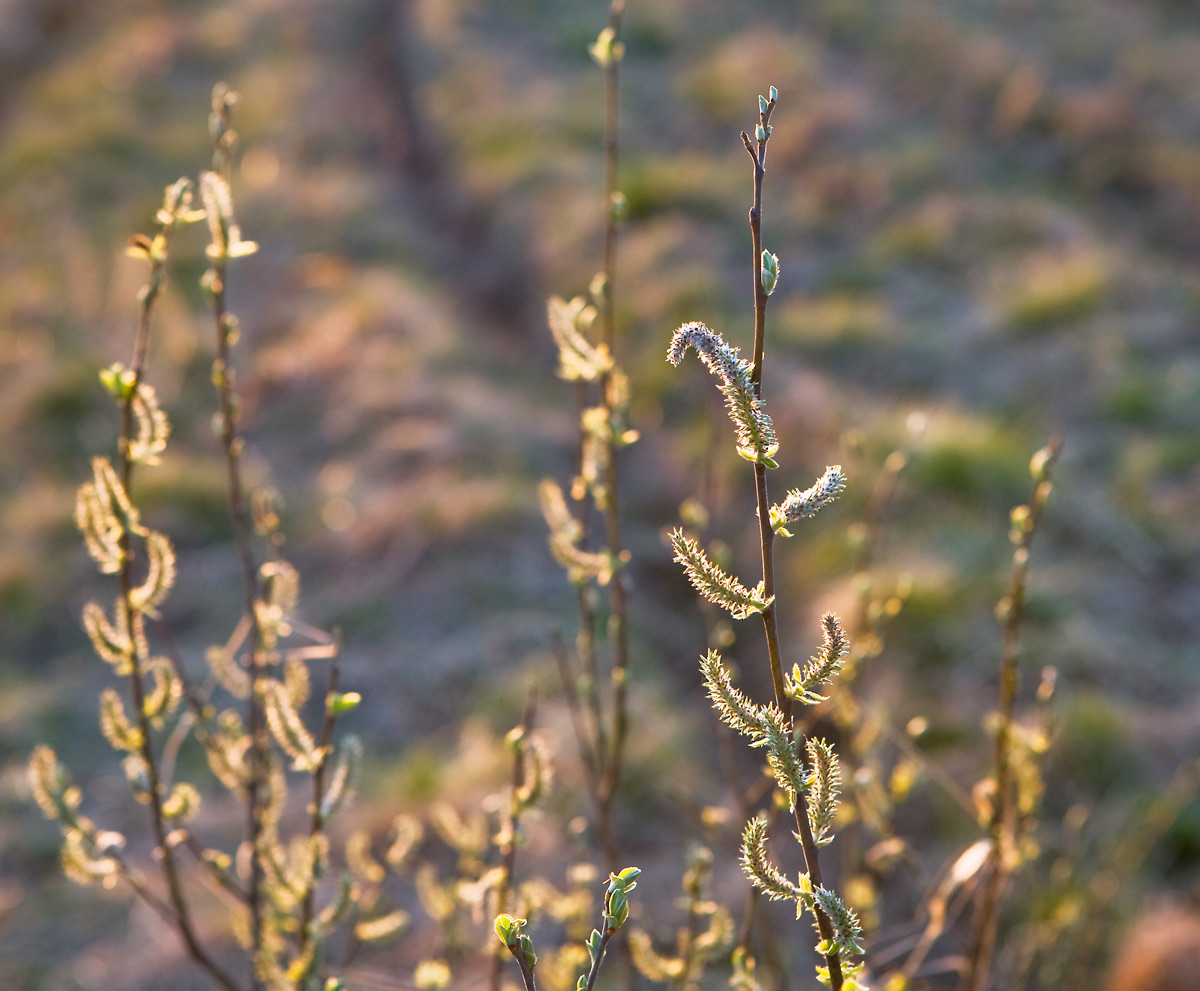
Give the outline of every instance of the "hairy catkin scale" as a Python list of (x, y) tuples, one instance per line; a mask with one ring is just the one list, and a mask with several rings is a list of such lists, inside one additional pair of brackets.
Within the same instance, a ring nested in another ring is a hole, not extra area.
[(737, 431), (738, 451), (743, 457), (775, 467), (772, 457), (779, 449), (771, 418), (765, 412), (764, 403), (754, 388), (751, 363), (738, 358), (739, 349), (729, 346), (722, 337), (698, 321), (683, 325), (675, 333), (668, 349), (667, 360), (676, 367), (682, 360), (688, 348), (694, 348), (704, 364), (720, 381), (720, 390), (725, 396), (728, 411)]
[(777, 508), (788, 523), (815, 516), (820, 509), (832, 502), (845, 490), (846, 478), (840, 465), (828, 466), (821, 477), (806, 490), (795, 489), (790, 491), (784, 501)]
[(751, 591), (708, 559), (697, 543), (685, 535), (681, 529), (671, 531), (670, 538), (677, 562), (683, 565), (692, 584), (702, 596), (728, 610), (735, 619), (743, 619), (766, 608), (773, 599), (766, 599), (762, 582)]
[(844, 656), (849, 652), (849, 642), (836, 615), (827, 612), (822, 618), (823, 642), (821, 649), (816, 656), (812, 657), (802, 672), (799, 665), (794, 665), (791, 677), (786, 679), (786, 689), (788, 696), (805, 704), (815, 704), (825, 701), (827, 697), (819, 694), (815, 690), (817, 686), (832, 681), (842, 669)]
[(718, 653), (711, 649), (701, 661), (701, 671), (705, 681), (708, 694), (721, 719), (734, 730), (750, 736), (762, 735), (762, 721), (758, 706), (753, 703), (733, 685), (729, 672)]
[(741, 864), (744, 872), (754, 885), (764, 892), (772, 900), (789, 900), (805, 903), (806, 892), (783, 876), (770, 860), (767, 851), (767, 827), (764, 819), (757, 817), (748, 821), (744, 830), (741, 854)]

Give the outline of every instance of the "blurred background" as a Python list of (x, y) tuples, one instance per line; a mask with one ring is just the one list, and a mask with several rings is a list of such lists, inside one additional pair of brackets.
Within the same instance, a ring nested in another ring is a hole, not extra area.
[[(1058, 430), (1067, 438), (1052, 500), (1034, 546), (1023, 654), (1022, 708), (1031, 702), (1043, 667), (1058, 672), (1036, 877), (1012, 891), (1003, 967), (1031, 946), (1026, 987), (1094, 987), (1126, 923), (1151, 907), (1200, 897), (1200, 807), (1194, 801), (1200, 708), (1200, 12), (1174, 0), (813, 0), (809, 3), (629, 0), (624, 33), (621, 188), (629, 200), (616, 289), (620, 360), (631, 377), (637, 443), (622, 459), (633, 606), (632, 746), (618, 825), (629, 860), (644, 867), (645, 923), (671, 933), (686, 838), (706, 838), (718, 855), (717, 885), (732, 907), (744, 896), (734, 859), (740, 815), (707, 816), (755, 773), (749, 755), (724, 764), (695, 666), (707, 638), (705, 617), (662, 540), (688, 498), (699, 500), (741, 577), (756, 581), (752, 482), (705, 371), (693, 360), (674, 372), (663, 359), (673, 329), (698, 319), (750, 350), (750, 162), (737, 134), (755, 123), (757, 94), (779, 88), (765, 192), (764, 244), (781, 257), (781, 284), (771, 301), (765, 395), (782, 443), (773, 497), (843, 463), (849, 492), (777, 550), (786, 649), (801, 663), (817, 646), (819, 614), (876, 602), (854, 693), (872, 719), (905, 742), (887, 764), (895, 832), (913, 851), (899, 902), (864, 908), (898, 941), (937, 871), (980, 834), (953, 796), (986, 775), (1002, 633), (993, 609), (1008, 587), (1010, 508), (1030, 497), (1029, 457)], [(229, 297), (243, 328), (238, 357), (252, 480), (282, 493), (288, 554), (302, 574), (304, 618), (345, 632), (344, 685), (367, 698), (348, 724), (367, 744), (362, 796), (350, 815), (367, 824), (444, 799), (465, 806), (506, 779), (490, 748), (518, 720), (529, 685), (560, 768), (548, 822), (588, 812), (551, 653), (554, 631), (574, 637), (574, 595), (548, 552), (535, 490), (542, 476), (570, 480), (577, 425), (573, 388), (557, 379), (544, 298), (584, 293), (601, 260), (602, 77), (585, 50), (608, 19), (600, 0), (162, 0), (0, 1), (0, 965), (9, 989), (152, 988), (165, 972), (193, 981), (167, 931), (142, 948), (153, 922), (123, 896), (71, 885), (59, 874), (56, 831), (29, 801), (24, 766), (35, 743), (49, 741), (85, 787), (92, 819), (136, 823), (119, 769), (95, 725), (96, 694), (110, 681), (78, 624), (82, 603), (113, 594), (85, 554), (70, 513), (93, 454), (111, 452), (118, 421), (96, 370), (129, 357), (143, 267), (122, 253), (129, 235), (150, 229), (164, 186), (207, 165), (209, 92), (220, 79), (242, 94), (233, 119), (243, 144), (235, 191), (243, 234), (262, 248), (235, 268)], [(174, 425), (165, 464), (142, 475), (139, 504), (177, 545), (181, 578), (163, 612), (183, 656), (200, 670), (205, 645), (226, 640), (239, 602), (224, 505), (223, 466), (211, 429), (210, 334), (197, 282), (205, 266), (201, 233), (180, 236), (152, 344), (150, 376)], [(751, 689), (767, 689), (757, 626), (716, 631)], [(399, 949), (362, 986), (408, 988), (412, 965)]]

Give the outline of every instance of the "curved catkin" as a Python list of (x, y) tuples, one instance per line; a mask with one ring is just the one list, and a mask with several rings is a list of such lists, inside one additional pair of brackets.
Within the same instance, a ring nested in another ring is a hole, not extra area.
[(727, 344), (722, 337), (700, 322), (691, 322), (680, 327), (673, 336), (668, 349), (667, 360), (673, 365), (678, 366), (689, 348), (695, 349), (701, 360), (720, 381), (719, 387), (726, 400), (727, 409), (736, 429), (739, 453), (748, 460), (758, 461), (774, 468), (773, 457), (779, 447), (771, 418), (765, 413), (765, 405), (754, 386), (751, 364), (738, 357), (738, 349)]
[[(691, 348), (718, 381), (737, 434), (737, 453), (753, 465), (762, 579), (752, 590), (709, 560), (696, 541), (677, 528), (669, 536), (676, 558), (699, 593), (740, 619), (758, 613), (763, 624), (774, 699), (764, 704), (755, 703), (736, 688), (719, 656), (711, 650), (700, 662), (711, 702), (724, 722), (748, 736), (750, 746), (764, 750), (768, 768), (793, 817), (807, 872), (793, 885), (773, 864), (767, 851), (765, 824), (755, 817), (745, 827), (741, 859), (743, 870), (752, 883), (774, 899), (795, 901), (798, 915), (811, 911), (818, 931), (817, 951), (825, 959), (817, 977), (834, 991), (863, 988), (856, 977), (862, 967), (841, 958), (862, 955), (858, 918), (835, 892), (823, 886), (819, 850), (833, 839), (831, 828), (836, 816), (841, 773), (833, 748), (821, 740), (805, 740), (793, 714), (794, 702), (812, 705), (826, 700), (816, 689), (836, 677), (849, 644), (832, 613), (823, 618), (823, 646), (804, 668), (794, 665), (790, 679), (784, 672), (777, 609), (773, 542), (776, 535), (789, 536), (786, 524), (814, 516), (846, 487), (841, 466), (830, 466), (811, 488), (791, 490), (783, 502), (772, 507), (768, 497), (767, 469), (779, 468), (775, 458), (779, 445), (770, 416), (766, 415), (760, 387), (765, 345), (766, 301), (778, 285), (780, 258), (761, 246), (762, 192), (766, 153), (778, 94), (772, 86), (769, 97), (759, 96), (759, 116), (752, 139), (746, 131), (740, 136), (754, 164), (754, 191), (750, 218), (754, 263), (754, 363), (740, 359), (738, 350), (700, 321), (686, 323), (673, 332), (666, 359), (677, 367)], [(745, 962), (734, 974), (748, 975)]]

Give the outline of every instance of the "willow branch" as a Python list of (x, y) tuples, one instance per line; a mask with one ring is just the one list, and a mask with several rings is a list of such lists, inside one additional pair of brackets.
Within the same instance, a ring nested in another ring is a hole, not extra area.
[[(196, 933), (183, 887), (173, 845), (168, 840), (167, 822), (163, 813), (163, 782), (160, 766), (153, 747), (150, 721), (146, 713), (143, 665), (147, 659), (137, 637), (132, 635), (138, 618), (132, 600), (134, 586), (131, 540), (127, 528), (120, 535), (121, 565), (118, 575), (120, 602), (125, 628), (131, 631), (129, 689), (140, 738), (139, 755), (147, 767), (148, 797), (154, 835), (168, 891), (171, 919), (193, 960), (227, 991), (237, 991), (234, 982), (205, 951)], [(118, 471), (121, 483), (127, 494), (131, 489), (133, 470), (131, 450), (134, 433), (134, 404), (145, 369), (154, 306), (164, 285), (167, 250), (175, 226), (173, 222), (162, 224), (163, 248), (152, 257), (150, 278), (141, 293), (138, 326), (135, 336), (131, 386), (121, 406)], [(155, 904), (148, 891), (134, 883), (134, 888), (146, 901)]]
[[(754, 297), (754, 343), (752, 378), (757, 396), (761, 399), (767, 301), (768, 297), (762, 278), (762, 196), (767, 145), (770, 135), (770, 119), (776, 103), (772, 98), (761, 112), (756, 142), (743, 131), (741, 137), (753, 163), (753, 199), (749, 217), (752, 246), (752, 270)], [(761, 611), (775, 700), (789, 724), (793, 724), (792, 701), (786, 694), (778, 629), (773, 553), (774, 533), (770, 524), (770, 504), (766, 478), (767, 466), (760, 461), (754, 463), (757, 512), (759, 527), (764, 597), (770, 604)], [(823, 886), (818, 850), (809, 821), (806, 798), (802, 792), (796, 798), (794, 817), (807, 871), (814, 887)], [(840, 955), (835, 951), (825, 956), (832, 991), (841, 991), (843, 980)], [(820, 937), (828, 944), (832, 944), (834, 932), (828, 917), (818, 906), (814, 910)]]

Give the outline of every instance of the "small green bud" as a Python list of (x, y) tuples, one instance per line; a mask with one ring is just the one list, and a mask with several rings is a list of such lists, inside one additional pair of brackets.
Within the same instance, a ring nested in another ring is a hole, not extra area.
[(1013, 508), (1010, 514), (1010, 538), (1013, 543), (1020, 544), (1032, 528), (1032, 515), (1029, 505), (1020, 505)]
[(200, 279), (200, 286), (205, 295), (211, 298), (219, 295), (223, 290), (223, 283), (219, 274), (214, 268), (208, 268)]
[(495, 919), (494, 927), (500, 941), (507, 947), (511, 947), (516, 941), (516, 935), (526, 920), (517, 920), (505, 914), (501, 914)]
[(606, 925), (611, 930), (618, 930), (628, 918), (629, 909), (627, 896), (619, 890), (612, 893), (606, 915)]
[(774, 103), (777, 102), (778, 96), (778, 92), (775, 86), (771, 86), (769, 89), (769, 96), (770, 102)]
[(337, 693), (329, 693), (326, 704), (327, 712), (335, 718), (339, 717), (355, 709), (362, 701), (361, 695), (356, 692)]
[(756, 139), (760, 142), (765, 142), (767, 139), (768, 130), (761, 124), (756, 125)]
[(769, 513), (769, 520), (771, 528), (777, 535), (784, 537), (792, 537), (791, 532), (786, 529), (787, 518), (779, 506), (771, 506)]
[(525, 732), (523, 726), (516, 726), (508, 732), (505, 738), (505, 743), (510, 753), (516, 754), (521, 751), (524, 741)]
[(641, 872), (638, 867), (624, 868), (619, 874), (611, 874), (606, 896), (605, 912), (607, 929), (611, 932), (620, 928), (627, 921), (629, 910), (628, 895), (637, 885), (637, 879)]
[(501, 914), (495, 919), (494, 928), (500, 940), (514, 955), (519, 952), (528, 970), (532, 970), (536, 964), (537, 958), (531, 939), (520, 931), (526, 923), (526, 919), (515, 919), (510, 916)]
[(596, 63), (602, 67), (609, 67), (614, 63), (622, 60), (624, 53), (624, 44), (616, 40), (616, 33), (612, 27), (606, 27), (599, 35), (594, 43), (588, 46), (588, 52)]
[(772, 294), (776, 287), (779, 275), (779, 261), (777, 256), (767, 250), (763, 250), (761, 257), (760, 279), (764, 290), (768, 295)]
[[(606, 297), (608, 292), (608, 279), (607, 275), (603, 270), (595, 274), (589, 284), (589, 293), (594, 301), (598, 303)], [(591, 307), (591, 318), (587, 322), (589, 326), (595, 315), (595, 310)]]
[(125, 368), (121, 363), (115, 363), (108, 368), (101, 370), (99, 374), (100, 381), (113, 398), (122, 401), (128, 400), (133, 392), (135, 377), (133, 371)]
[(768, 107), (768, 102), (767, 98), (760, 95), (759, 98), (759, 108), (760, 114), (766, 114)]
[(532, 972), (537, 962), (537, 956), (534, 951), (531, 938), (524, 934), (519, 935), (520, 950), (527, 968)]
[(1013, 605), (1012, 600), (1009, 596), (1005, 596), (997, 602), (995, 609), (995, 615), (998, 622), (1003, 625), (1009, 622), (1011, 616)]
[(1046, 479), (1047, 468), (1053, 456), (1053, 451), (1051, 447), (1047, 446), (1037, 451), (1033, 456), (1030, 463), (1030, 471), (1034, 480), (1040, 482)]
[(614, 191), (610, 196), (609, 203), (610, 216), (615, 223), (622, 223), (627, 219), (629, 212), (629, 205), (626, 195), (619, 191)]

